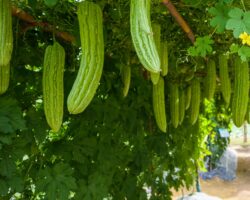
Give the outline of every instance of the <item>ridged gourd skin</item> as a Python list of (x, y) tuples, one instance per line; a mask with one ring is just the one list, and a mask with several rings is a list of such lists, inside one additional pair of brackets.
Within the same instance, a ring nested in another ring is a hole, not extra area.
[[(154, 37), (154, 39), (157, 51), (160, 56), (161, 49), (160, 45), (161, 35), (161, 26), (159, 24), (155, 23), (152, 24), (152, 29)], [(156, 73), (152, 72), (150, 74), (151, 80), (153, 84), (157, 84), (159, 80), (160, 74), (160, 72)]]
[(154, 37), (152, 31), (150, 15), (150, 8), (151, 0), (131, 0), (130, 5), (130, 30), (133, 44), (138, 57), (143, 66), (149, 71), (155, 73), (157, 73), (161, 71), (160, 66), (160, 60), (154, 40)]
[(53, 131), (56, 132), (60, 129), (63, 119), (64, 90), (63, 79), (64, 74), (65, 54), (64, 48), (58, 43), (54, 41), (54, 44), (47, 47), (45, 51), (44, 63), (43, 68), (43, 95), (44, 109), (47, 122)]
[(225, 54), (220, 54), (218, 59), (219, 61), (219, 72), (221, 84), (221, 90), (223, 98), (227, 107), (230, 103), (231, 95), (231, 80), (229, 75), (228, 66), (228, 56)]
[(126, 97), (129, 91), (131, 79), (131, 67), (126, 65), (123, 65), (121, 70), (121, 74), (123, 85), (123, 97)]
[(6, 64), (8, 65), (4, 65), (0, 66), (0, 95), (5, 93), (7, 90), (9, 86), (10, 72), (10, 64)]
[(232, 116), (234, 124), (238, 127), (239, 127), (244, 123), (245, 117), (247, 111), (249, 95), (249, 67), (248, 62), (242, 62), (240, 58), (241, 57), (236, 57), (234, 65), (235, 67), (234, 89), (234, 91), (232, 103)]
[(9, 65), (11, 58), (13, 47), (13, 41), (12, 24), (11, 5), (11, 1), (9, 0), (0, 0), (0, 66), (5, 66)]
[(179, 93), (179, 100), (180, 98), (179, 103), (179, 124), (182, 124), (183, 121), (185, 116), (185, 90), (182, 88), (180, 88)]
[(191, 98), (191, 86), (190, 85), (186, 88), (185, 95), (185, 107), (186, 111), (190, 106)]
[(68, 109), (71, 114), (77, 114), (83, 112), (89, 104), (93, 98), (99, 85), (103, 69), (104, 59), (104, 50), (103, 31), (103, 27), (102, 12), (100, 8), (97, 4), (90, 2), (85, 1), (78, 4), (78, 17), (80, 29), (80, 33), (82, 53), (81, 61), (79, 70), (75, 81), (68, 97), (67, 102)]
[(200, 105), (201, 92), (200, 89), (200, 84), (199, 80), (194, 78), (191, 83), (191, 94), (190, 111), (190, 122), (193, 126), (195, 124), (197, 120), (199, 115)]
[(160, 53), (161, 57), (161, 74), (162, 76), (166, 76), (168, 73), (168, 61), (169, 63), (168, 58), (168, 43), (167, 41), (163, 41), (161, 44), (161, 52), (160, 50), (161, 54)]
[(215, 91), (216, 87), (216, 66), (214, 60), (210, 59), (209, 58), (207, 65), (207, 75), (205, 79), (205, 97), (209, 100), (211, 100), (214, 96)]
[(250, 11), (250, 0), (244, 0), (244, 4), (248, 11), (249, 9)]
[(161, 131), (166, 132), (167, 128), (167, 124), (165, 106), (165, 100), (164, 83), (164, 79), (161, 77), (160, 76), (158, 83), (155, 85), (153, 85), (153, 108), (156, 122), (158, 126)]
[(179, 91), (178, 84), (174, 83), (171, 83), (170, 86), (170, 107), (171, 121), (174, 127), (177, 128), (179, 124)]

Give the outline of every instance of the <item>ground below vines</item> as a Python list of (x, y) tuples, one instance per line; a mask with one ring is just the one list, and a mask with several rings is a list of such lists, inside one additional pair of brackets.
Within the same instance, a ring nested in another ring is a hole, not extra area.
[[(231, 146), (231, 148), (235, 149), (237, 153), (238, 157), (238, 159), (237, 178), (235, 180), (231, 181), (224, 181), (218, 178), (215, 178), (211, 180), (207, 181), (201, 180), (201, 186), (202, 192), (212, 196), (216, 196), (221, 198), (224, 200), (250, 200), (250, 146), (246, 147), (244, 147), (237, 145), (239, 146)], [(179, 192), (174, 192), (174, 196), (173, 199), (175, 199), (182, 194), (182, 193), (181, 189)], [(192, 191), (193, 190), (189, 191), (184, 190), (184, 193), (187, 194), (191, 193)]]

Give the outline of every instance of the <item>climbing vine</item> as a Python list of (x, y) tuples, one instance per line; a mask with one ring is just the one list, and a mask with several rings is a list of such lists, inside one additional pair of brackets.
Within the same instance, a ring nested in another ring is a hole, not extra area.
[[(205, 66), (208, 58), (216, 58), (219, 53), (227, 53), (233, 56), (239, 55), (243, 61), (250, 58), (249, 38), (250, 30), (249, 20), (250, 6), (247, 1), (218, 0), (195, 0), (167, 1), (151, 0), (151, 20), (161, 25), (161, 40), (168, 40), (169, 60), (169, 72), (165, 79), (165, 97), (168, 129), (166, 133), (160, 132), (155, 121), (152, 102), (152, 84), (149, 78), (149, 73), (142, 67), (134, 48), (130, 32), (130, 2), (126, 0), (105, 0), (93, 1), (101, 7), (103, 14), (103, 30), (105, 51), (103, 72), (99, 86), (93, 99), (85, 111), (77, 115), (71, 115), (64, 104), (63, 124), (58, 132), (52, 132), (47, 124), (45, 116), (42, 88), (43, 60), (46, 47), (53, 43), (53, 38), (65, 48), (64, 97), (65, 103), (78, 71), (82, 53), (76, 9), (80, 1), (66, 0), (26, 0), (12, 2), (13, 50), (11, 62), (10, 84), (6, 93), (0, 96), (0, 199), (37, 199), (59, 200), (74, 199), (78, 200), (121, 199), (152, 199), (162, 200), (171, 199), (171, 190), (183, 187), (192, 187), (199, 168), (203, 167), (204, 158), (208, 153), (206, 139), (216, 126), (223, 125), (228, 128), (231, 111), (230, 107), (226, 108), (219, 89), (220, 81), (217, 77), (217, 87), (213, 107), (209, 112), (203, 96), (201, 96), (200, 118), (193, 126), (190, 122), (190, 110), (187, 110), (183, 123), (174, 129), (170, 116), (169, 83), (176, 83), (185, 90), (190, 84), (192, 79), (197, 79), (202, 83), (206, 73)], [(123, 84), (121, 76), (121, 67), (129, 64), (131, 68), (131, 82), (128, 96), (124, 98), (122, 92)], [(230, 78), (235, 73), (230, 67)], [(177, 13), (179, 17), (172, 17)]]

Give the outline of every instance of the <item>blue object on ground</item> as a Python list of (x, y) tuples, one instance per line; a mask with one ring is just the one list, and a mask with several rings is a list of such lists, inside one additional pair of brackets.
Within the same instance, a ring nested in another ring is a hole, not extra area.
[(200, 172), (199, 174), (201, 178), (205, 180), (210, 179), (211, 179), (216, 176), (223, 180), (230, 181), (236, 178), (237, 162), (237, 153), (233, 150), (229, 148), (227, 148), (224, 152), (219, 161), (216, 168), (208, 172)]
[(222, 138), (226, 138), (230, 137), (230, 135), (227, 129), (221, 128), (218, 129), (220, 135)]

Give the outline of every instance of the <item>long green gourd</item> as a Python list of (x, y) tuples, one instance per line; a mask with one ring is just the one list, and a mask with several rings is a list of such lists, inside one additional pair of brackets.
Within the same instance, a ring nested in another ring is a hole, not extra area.
[(79, 4), (77, 13), (79, 22), (80, 30), (81, 45), (82, 49), (82, 54), (80, 66), (78, 74), (68, 97), (67, 102), (68, 109), (71, 114), (77, 114), (83, 112), (89, 104), (93, 98), (99, 85), (103, 69), (104, 57), (103, 27), (102, 12), (100, 8), (97, 4), (91, 2), (85, 1)]
[(190, 85), (186, 88), (185, 95), (185, 107), (186, 111), (190, 106), (191, 98), (191, 86)]
[(131, 67), (127, 65), (123, 65), (121, 71), (121, 76), (123, 84), (123, 89), (122, 94), (123, 92), (123, 97), (126, 97), (129, 91), (131, 79)]
[(244, 0), (244, 4), (247, 10), (250, 10), (250, 0)]
[[(152, 27), (154, 38), (155, 43), (158, 54), (160, 55), (161, 49), (160, 41), (161, 39), (161, 28), (160, 24), (154, 23), (153, 22)], [(159, 80), (160, 74), (160, 72), (156, 73), (151, 72), (150, 74), (151, 80), (153, 84), (157, 84)]]
[(165, 105), (165, 101), (164, 84), (164, 79), (161, 77), (160, 76), (158, 83), (155, 85), (153, 85), (153, 106), (155, 118), (156, 122), (158, 126), (161, 131), (166, 132), (167, 126), (166, 116)]
[(205, 79), (205, 97), (209, 100), (211, 100), (214, 96), (215, 91), (216, 87), (216, 66), (214, 60), (210, 59), (209, 58), (207, 65), (207, 75)]
[(167, 41), (163, 41), (161, 44), (161, 71), (162, 69), (161, 74), (162, 76), (166, 76), (168, 73), (168, 61), (169, 63), (168, 58), (168, 43)]
[(230, 103), (231, 95), (231, 80), (229, 75), (228, 66), (228, 56), (225, 54), (220, 54), (219, 57), (219, 72), (221, 84), (221, 90), (223, 98), (227, 107)]
[(12, 24), (11, 5), (11, 1), (9, 0), (0, 0), (0, 66), (5, 66), (5, 67), (9, 65), (13, 48), (13, 41)]
[(179, 124), (179, 91), (178, 84), (174, 83), (171, 83), (170, 86), (170, 109), (171, 121), (174, 127), (177, 128)]
[(234, 63), (235, 69), (234, 87), (234, 91), (232, 103), (232, 116), (234, 124), (238, 127), (239, 127), (244, 123), (245, 117), (247, 111), (249, 96), (249, 67), (248, 62), (242, 62), (240, 57), (237, 56)]
[(54, 44), (47, 47), (45, 51), (44, 63), (43, 68), (43, 91), (44, 109), (47, 122), (53, 131), (56, 132), (60, 129), (62, 123), (63, 117), (64, 92), (63, 85), (63, 79), (65, 59), (65, 52), (63, 47), (58, 43), (54, 41)]
[(183, 121), (185, 116), (185, 90), (182, 88), (180, 88), (179, 93), (179, 124), (182, 124)]
[(200, 105), (200, 97), (201, 99), (200, 83), (198, 79), (194, 78), (191, 83), (191, 94), (190, 111), (190, 121), (192, 125), (196, 123), (197, 120), (199, 115)]
[(160, 60), (154, 40), (153, 34), (152, 31), (150, 15), (150, 8), (151, 0), (131, 0), (130, 7), (130, 27), (133, 44), (140, 61), (145, 68), (149, 71), (155, 73), (157, 73), (161, 71), (160, 66)]
[(10, 74), (10, 64), (6, 64), (8, 65), (4, 65), (0, 66), (0, 95), (6, 92), (8, 88), (9, 84)]

